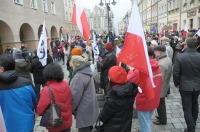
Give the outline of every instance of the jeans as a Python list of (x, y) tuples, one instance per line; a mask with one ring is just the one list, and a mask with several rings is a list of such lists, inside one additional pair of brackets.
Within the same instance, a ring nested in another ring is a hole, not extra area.
[(151, 126), (152, 120), (151, 119), (154, 112), (154, 110), (145, 112), (141, 111), (137, 111), (138, 116), (138, 120), (140, 129), (140, 132), (151, 132)]
[(161, 123), (165, 123), (166, 125), (167, 121), (166, 108), (165, 102), (165, 98), (160, 98), (160, 103), (157, 109), (157, 112)]
[(187, 127), (188, 132), (195, 132), (196, 121), (197, 121), (199, 109), (198, 106), (198, 99), (200, 92), (200, 91), (184, 91), (180, 90), (181, 97), (183, 109), (185, 121), (186, 121)]
[(41, 83), (35, 83), (35, 91), (38, 102), (40, 98), (40, 90), (42, 84), (43, 87), (46, 86), (46, 83), (40, 84)]

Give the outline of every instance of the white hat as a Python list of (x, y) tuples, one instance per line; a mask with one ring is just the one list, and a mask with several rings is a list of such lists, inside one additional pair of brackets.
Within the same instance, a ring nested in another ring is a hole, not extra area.
[(152, 39), (151, 44), (157, 46), (158, 44), (154, 39), (153, 41)]

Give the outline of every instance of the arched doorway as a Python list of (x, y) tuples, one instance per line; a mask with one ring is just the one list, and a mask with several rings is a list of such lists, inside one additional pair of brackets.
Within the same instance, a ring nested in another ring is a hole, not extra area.
[(26, 48), (26, 49), (33, 50), (35, 49), (35, 45), (34, 47), (35, 43), (34, 44), (35, 37), (34, 32), (31, 26), (27, 23), (23, 23), (20, 28), (19, 35), (20, 33), (20, 40)]
[(55, 26), (52, 26), (51, 29), (51, 38), (54, 39), (58, 39), (58, 34), (57, 30)]
[[(42, 31), (43, 25), (40, 25), (38, 29), (38, 39), (40, 39), (40, 36)], [(46, 28), (46, 34), (48, 37), (48, 33)]]
[(64, 28), (62, 27), (60, 27), (59, 35), (60, 41), (64, 40), (63, 41), (67, 39), (66, 36), (66, 32)]
[(28, 23), (25, 23), (21, 25), (20, 30), (20, 41), (25, 42), (26, 41), (35, 40), (34, 33), (34, 32), (32, 28)]
[(2, 54), (4, 49), (2, 44), (6, 43), (10, 44), (8, 43), (13, 43), (14, 42), (14, 38), (13, 33), (11, 29), (8, 24), (1, 20), (0, 21), (0, 54)]

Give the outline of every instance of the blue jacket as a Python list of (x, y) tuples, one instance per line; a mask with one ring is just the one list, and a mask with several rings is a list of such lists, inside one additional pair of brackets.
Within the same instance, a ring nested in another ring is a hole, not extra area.
[(34, 110), (37, 102), (35, 93), (33, 87), (32, 83), (28, 79), (20, 77), (18, 77), (17, 73), (13, 70), (10, 71), (6, 71), (2, 73), (0, 73), (0, 106), (1, 106), (7, 131), (8, 132), (33, 132), (34, 126)]

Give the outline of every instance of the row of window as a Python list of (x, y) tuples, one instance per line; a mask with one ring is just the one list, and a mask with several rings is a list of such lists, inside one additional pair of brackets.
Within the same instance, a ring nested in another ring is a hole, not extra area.
[[(33, 9), (37, 10), (38, 8), (38, 0), (30, 0), (30, 7)], [(48, 9), (47, 0), (41, 0), (42, 2), (42, 8), (44, 12), (48, 12)], [(56, 12), (55, 3), (53, 0), (51, 2), (51, 10), (52, 14), (54, 14), (55, 16)], [(23, 5), (23, 0), (13, 0), (15, 4)]]

